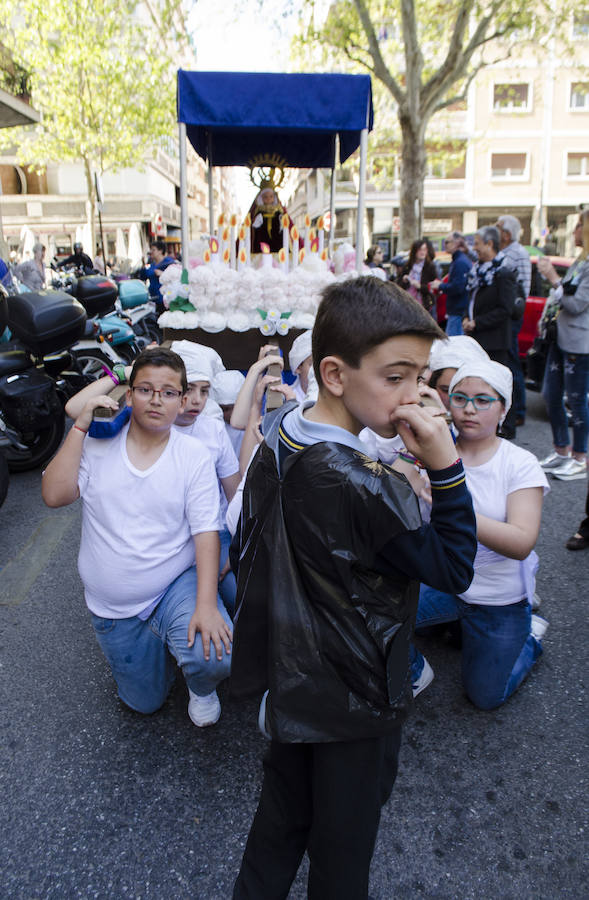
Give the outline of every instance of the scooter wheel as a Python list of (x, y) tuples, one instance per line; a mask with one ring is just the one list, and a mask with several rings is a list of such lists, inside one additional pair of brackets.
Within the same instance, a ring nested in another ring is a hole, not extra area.
[(98, 349), (85, 349), (77, 351), (70, 351), (82, 375), (87, 383), (97, 380), (105, 375), (102, 365), (106, 365), (111, 369), (114, 364), (112, 360)]
[(48, 427), (34, 432), (20, 432), (19, 437), (22, 443), (26, 445), (26, 451), (10, 446), (4, 451), (9, 470), (13, 472), (22, 472), (32, 470), (46, 463), (55, 453), (59, 447), (65, 431), (65, 417), (63, 413), (54, 419)]

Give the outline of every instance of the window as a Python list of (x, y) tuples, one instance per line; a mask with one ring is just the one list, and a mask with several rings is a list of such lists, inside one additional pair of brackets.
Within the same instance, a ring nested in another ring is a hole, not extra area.
[(567, 154), (567, 166), (566, 171), (567, 177), (574, 178), (589, 178), (589, 152), (572, 152)]
[(493, 90), (493, 108), (495, 111), (508, 112), (528, 111), (531, 107), (530, 101), (531, 97), (530, 85), (526, 83), (503, 83), (499, 84), (495, 84)]
[(491, 156), (491, 178), (524, 178), (527, 174), (527, 153), (493, 153)]
[(572, 111), (579, 110), (589, 111), (589, 82), (576, 82), (571, 84), (570, 90), (569, 107)]
[(572, 37), (580, 39), (589, 38), (589, 12), (574, 12), (573, 16)]

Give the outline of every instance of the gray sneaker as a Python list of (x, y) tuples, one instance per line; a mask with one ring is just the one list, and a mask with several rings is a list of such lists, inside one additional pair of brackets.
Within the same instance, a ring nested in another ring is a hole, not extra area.
[(584, 460), (582, 461), (571, 457), (564, 465), (560, 466), (555, 470), (551, 471), (552, 476), (559, 480), (574, 480), (586, 478), (587, 472), (587, 464)]
[(539, 461), (540, 466), (546, 471), (552, 471), (558, 469), (572, 459), (571, 454), (562, 455), (554, 451), (543, 459)]

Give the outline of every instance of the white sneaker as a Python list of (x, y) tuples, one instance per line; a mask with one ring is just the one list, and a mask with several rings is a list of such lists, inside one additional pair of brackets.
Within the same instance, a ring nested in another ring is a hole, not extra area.
[(421, 673), (419, 677), (412, 685), (412, 690), (414, 698), (426, 688), (432, 681), (434, 677), (434, 673), (432, 668), (425, 657), (424, 660), (424, 665)]
[(562, 455), (554, 451), (543, 459), (539, 461), (540, 466), (547, 471), (551, 471), (559, 468), (564, 465), (572, 459), (571, 454)]
[(547, 620), (538, 615), (531, 615), (531, 634), (537, 641), (541, 642), (547, 631), (549, 624)]
[(216, 690), (205, 696), (199, 696), (189, 689), (190, 700), (188, 706), (188, 714), (192, 722), (199, 727), (203, 727), (215, 724), (219, 720), (221, 713), (221, 707)]
[(564, 465), (560, 466), (555, 470), (551, 471), (551, 474), (556, 478), (560, 480), (574, 480), (586, 478), (587, 472), (587, 463), (584, 459), (583, 461), (572, 458)]

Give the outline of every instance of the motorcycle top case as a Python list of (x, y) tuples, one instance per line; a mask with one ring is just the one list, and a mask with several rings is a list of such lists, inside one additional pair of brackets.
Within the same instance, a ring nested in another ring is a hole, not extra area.
[(35, 355), (42, 356), (65, 349), (77, 342), (84, 334), (86, 319), (86, 312), (81, 304), (64, 291), (43, 290), (35, 292), (29, 292), (7, 297), (8, 313), (8, 324), (14, 336), (24, 343)]
[(76, 290), (76, 297), (83, 305), (89, 317), (103, 316), (114, 309), (118, 292), (116, 284), (107, 277), (100, 275), (91, 275), (78, 278)]
[(27, 432), (49, 427), (54, 419), (62, 414), (62, 407), (56, 392), (54, 382), (41, 371), (31, 367), (29, 370), (21, 373), (0, 377), (0, 408), (7, 422), (21, 431)]
[(140, 279), (130, 279), (125, 281), (120, 282), (118, 288), (121, 305), (123, 309), (130, 309), (143, 304), (149, 300), (149, 295), (146, 285)]

